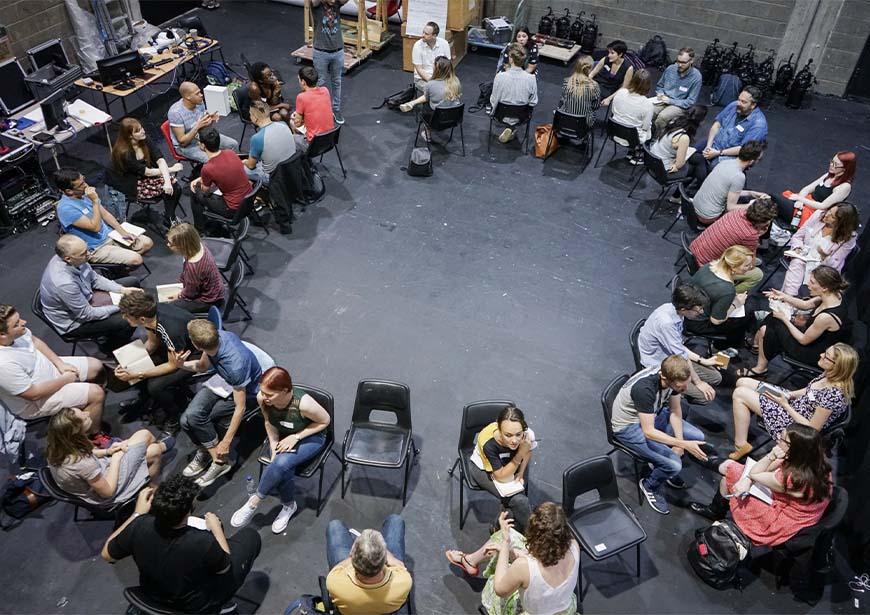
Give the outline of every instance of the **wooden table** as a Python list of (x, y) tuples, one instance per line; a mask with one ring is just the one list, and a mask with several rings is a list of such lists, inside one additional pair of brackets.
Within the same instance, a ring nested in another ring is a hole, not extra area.
[[(158, 66), (146, 67), (144, 76), (137, 76), (132, 79), (134, 87), (127, 89), (120, 89), (115, 85), (105, 86), (96, 81), (90, 85), (85, 84), (83, 79), (76, 80), (75, 84), (84, 89), (102, 93), (106, 112), (111, 115), (110, 106), (111, 101), (109, 97), (121, 100), (124, 113), (128, 113), (126, 98), (141, 91), (145, 87), (156, 83), (165, 76), (172, 73), (174, 78), (168, 83), (173, 84), (175, 80), (174, 74), (178, 67), (193, 60), (200, 61), (200, 56), (204, 53), (216, 50), (221, 45), (218, 40), (205, 37), (197, 37), (196, 41), (203, 45), (195, 50), (190, 50), (183, 46), (177, 46), (165, 49), (161, 52), (150, 57), (149, 64), (164, 60), (170, 61)], [(180, 53), (176, 54), (172, 51), (177, 49)]]

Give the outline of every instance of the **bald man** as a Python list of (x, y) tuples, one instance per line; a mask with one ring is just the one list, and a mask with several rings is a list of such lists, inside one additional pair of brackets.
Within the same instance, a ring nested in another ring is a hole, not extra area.
[(120, 315), (118, 307), (111, 302), (110, 292), (125, 294), (132, 292), (141, 292), (138, 279), (132, 277), (110, 280), (96, 273), (87, 262), (89, 252), (86, 243), (80, 238), (67, 233), (59, 238), (55, 247), (55, 254), (49, 262), (42, 276), (40, 287), (40, 299), (45, 316), (58, 332), (79, 337), (97, 337), (106, 339), (100, 346), (105, 350), (111, 351), (129, 341), (134, 330)]
[[(203, 102), (204, 98), (202, 90), (195, 83), (184, 81), (179, 88), (180, 100), (173, 104), (168, 110), (167, 117), (170, 127), (173, 145), (180, 154), (187, 158), (203, 163), (208, 160), (207, 156), (198, 146), (198, 133), (200, 129), (214, 124), (219, 120), (218, 112), (207, 112)], [(220, 139), (220, 149), (230, 149), (238, 153), (239, 145), (236, 140), (221, 134)]]

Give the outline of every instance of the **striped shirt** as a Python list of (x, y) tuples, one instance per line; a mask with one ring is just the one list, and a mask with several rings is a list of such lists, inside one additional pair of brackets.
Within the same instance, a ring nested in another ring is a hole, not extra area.
[(569, 79), (566, 78), (563, 83), (562, 94), (558, 110), (571, 115), (586, 117), (587, 126), (591, 128), (594, 124), (596, 112), (600, 105), (600, 87), (597, 82), (591, 80), (579, 88), (579, 93), (572, 92), (569, 88)]
[(184, 286), (178, 298), (190, 301), (199, 301), (205, 303), (214, 304), (224, 299), (226, 291), (226, 285), (219, 271), (213, 256), (208, 248), (204, 245), (202, 246), (203, 256), (196, 263), (185, 259), (179, 280)]
[(731, 246), (742, 245), (754, 253), (757, 249), (759, 241), (760, 233), (746, 217), (746, 209), (741, 209), (727, 212), (713, 224), (703, 231), (689, 246), (700, 267), (722, 256), (725, 250)]

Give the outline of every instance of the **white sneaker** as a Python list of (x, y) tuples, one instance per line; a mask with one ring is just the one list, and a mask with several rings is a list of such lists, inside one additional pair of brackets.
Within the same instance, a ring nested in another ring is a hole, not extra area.
[(211, 461), (211, 457), (208, 452), (202, 449), (199, 449), (191, 461), (183, 470), (182, 475), (189, 478), (199, 475), (207, 468)]
[(229, 463), (212, 463), (206, 472), (195, 481), (198, 486), (202, 487), (206, 487), (215, 482), (218, 478), (231, 471), (233, 465)]
[(249, 503), (249, 499), (231, 516), (231, 526), (237, 528), (243, 527), (249, 523), (256, 511), (258, 507), (252, 507)]
[(297, 504), (294, 500), (291, 504), (282, 506), (282, 509), (280, 510), (271, 527), (272, 532), (276, 534), (282, 533), (286, 528), (291, 518), (297, 510)]
[(512, 139), (513, 135), (513, 130), (509, 128), (505, 128), (499, 136), (498, 139), (501, 143), (506, 143)]

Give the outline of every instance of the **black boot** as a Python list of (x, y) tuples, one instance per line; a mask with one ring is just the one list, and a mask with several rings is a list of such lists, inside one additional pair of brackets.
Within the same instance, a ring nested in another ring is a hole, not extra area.
[(689, 507), (692, 511), (712, 521), (716, 521), (724, 519), (730, 507), (728, 500), (723, 497), (717, 490), (712, 501), (709, 505), (705, 505), (698, 502), (690, 502)]

